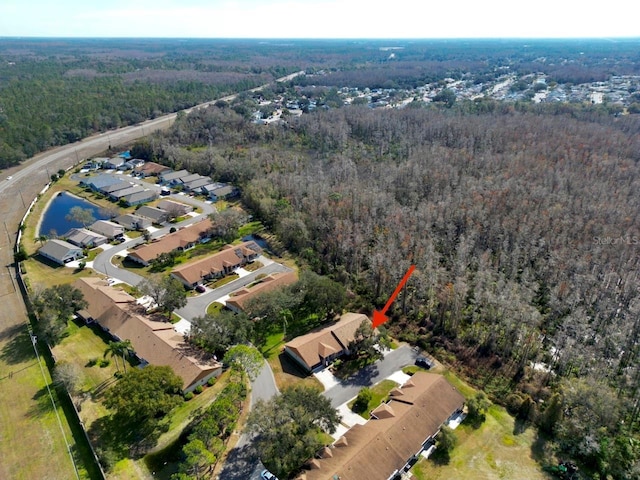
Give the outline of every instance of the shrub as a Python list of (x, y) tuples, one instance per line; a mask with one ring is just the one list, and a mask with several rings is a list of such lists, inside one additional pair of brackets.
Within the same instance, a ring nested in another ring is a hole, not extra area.
[(203, 392), (203, 390), (204, 390), (202, 385), (198, 385), (194, 390), (195, 394), (199, 394)]
[(104, 368), (110, 365), (110, 360), (106, 359), (103, 359), (99, 360), (98, 364), (100, 368)]
[(87, 365), (88, 367), (92, 367), (96, 365), (98, 363), (98, 359), (96, 358), (92, 358), (88, 361)]
[(185, 401), (188, 401), (194, 398), (194, 393), (192, 392), (188, 392), (184, 394), (184, 397)]
[(208, 387), (209, 386), (213, 386), (216, 382), (216, 378), (215, 377), (211, 377), (207, 382)]
[(368, 387), (363, 387), (360, 391), (353, 405), (352, 410), (357, 413), (361, 413), (367, 410), (369, 402), (370, 402), (372, 397), (372, 393)]

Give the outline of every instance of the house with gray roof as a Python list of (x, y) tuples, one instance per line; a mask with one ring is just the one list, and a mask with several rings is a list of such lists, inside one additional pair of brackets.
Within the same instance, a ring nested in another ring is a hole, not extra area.
[(129, 188), (127, 188), (110, 193), (109, 196), (112, 200), (118, 200), (129, 195), (136, 193), (143, 192), (144, 188), (138, 185), (129, 185)]
[(129, 188), (131, 188), (132, 185), (128, 182), (120, 181), (120, 182), (109, 185), (106, 186), (99, 189), (100, 192), (105, 194), (108, 195), (115, 192)]
[(71, 244), (84, 248), (92, 248), (107, 243), (108, 239), (103, 235), (89, 230), (85, 228), (73, 228), (63, 236)]
[(200, 177), (196, 179), (183, 184), (184, 189), (188, 191), (199, 191), (200, 188), (211, 183), (211, 179), (208, 177)]
[(128, 195), (122, 198), (128, 206), (134, 206), (139, 205), (155, 200), (158, 196), (157, 192), (153, 190), (147, 189), (148, 190), (139, 191)]
[(119, 216), (114, 219), (114, 221), (128, 230), (143, 230), (152, 225), (152, 220), (148, 218), (133, 214), (125, 214)]
[(102, 189), (111, 185), (117, 184), (122, 182), (121, 179), (109, 174), (102, 174), (98, 175), (84, 178), (80, 181), (80, 185), (87, 186), (91, 188), (95, 191), (101, 191)]
[(238, 195), (239, 191), (236, 187), (230, 185), (226, 185), (215, 189), (209, 192), (209, 198), (213, 201), (223, 200), (229, 198), (233, 197)]
[(136, 210), (136, 214), (142, 216), (149, 218), (156, 224), (164, 224), (168, 219), (168, 212), (162, 209), (150, 206), (142, 206)]
[(79, 247), (63, 240), (51, 239), (46, 242), (38, 251), (38, 254), (58, 264), (63, 265), (72, 261), (77, 260), (83, 257), (83, 253), (82, 248)]
[(181, 171), (164, 172), (158, 175), (161, 182), (164, 183), (170, 183), (174, 182), (182, 177), (185, 177), (191, 174), (186, 170), (179, 170)]
[(98, 220), (88, 227), (91, 230), (105, 236), (109, 239), (120, 237), (124, 234), (124, 227), (114, 222), (105, 220)]

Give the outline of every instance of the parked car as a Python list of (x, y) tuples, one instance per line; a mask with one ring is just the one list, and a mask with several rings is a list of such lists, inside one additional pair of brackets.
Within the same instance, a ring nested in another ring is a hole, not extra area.
[(434, 366), (434, 363), (429, 359), (423, 356), (418, 356), (415, 361), (415, 365), (428, 370)]
[(195, 288), (196, 292), (200, 293), (204, 293), (206, 290), (206, 288), (202, 285), (197, 285)]
[(278, 480), (276, 476), (267, 470), (266, 469), (261, 472), (261, 478), (265, 480)]

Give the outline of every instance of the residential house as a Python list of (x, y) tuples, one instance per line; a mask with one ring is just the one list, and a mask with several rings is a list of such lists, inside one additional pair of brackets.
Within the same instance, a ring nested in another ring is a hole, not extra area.
[(178, 171), (164, 172), (158, 175), (159, 179), (161, 183), (165, 183), (174, 184), (179, 181), (180, 178), (191, 174), (186, 170), (180, 170)]
[(123, 226), (111, 221), (103, 220), (98, 220), (88, 227), (91, 230), (98, 233), (103, 235), (109, 239), (119, 238), (123, 236), (125, 230)]
[(66, 233), (63, 237), (70, 243), (82, 248), (92, 248), (107, 243), (108, 241), (107, 237), (103, 235), (85, 228), (73, 228)]
[(83, 186), (89, 186), (92, 190), (97, 191), (102, 191), (102, 189), (111, 185), (122, 183), (121, 179), (109, 174), (99, 174), (101, 175), (92, 176), (84, 178), (78, 183)]
[(150, 189), (146, 189), (142, 191), (138, 191), (129, 194), (121, 198), (128, 206), (135, 206), (150, 202), (158, 198), (158, 193), (155, 191)]
[(184, 392), (192, 391), (200, 385), (204, 385), (210, 378), (220, 375), (223, 366), (212, 357), (201, 350), (185, 342), (183, 334), (178, 333), (170, 322), (156, 321), (141, 313), (140, 306), (136, 304), (136, 299), (122, 290), (111, 287), (104, 280), (96, 278), (83, 278), (76, 281), (74, 286), (82, 292), (89, 305), (77, 314), (87, 322), (96, 322), (116, 340), (129, 340), (137, 357), (144, 363), (159, 366), (169, 366), (182, 379)]
[(356, 424), (332, 445), (321, 450), (317, 456), (309, 461), (306, 466), (307, 470), (299, 475), (295, 480), (351, 480), (374, 479), (388, 480), (399, 478), (414, 464), (420, 453), (434, 445), (436, 436), (444, 424), (461, 413), (464, 405), (464, 396), (442, 376), (425, 372), (417, 372), (400, 387), (393, 389), (390, 393), (390, 401), (382, 404), (371, 412), (372, 418), (364, 424)]
[(137, 185), (129, 185), (128, 188), (121, 189), (114, 192), (109, 193), (108, 195), (111, 200), (117, 201), (123, 198), (135, 193), (139, 193), (144, 191), (144, 187)]
[(102, 194), (109, 195), (116, 192), (131, 188), (133, 186), (129, 182), (119, 181), (119, 182), (108, 185), (98, 189)]
[(155, 162), (146, 162), (139, 166), (134, 168), (134, 174), (144, 178), (151, 176), (158, 176), (164, 173), (168, 173), (172, 171), (170, 168)]
[(178, 250), (183, 251), (193, 247), (197, 244), (206, 241), (210, 238), (210, 232), (214, 226), (208, 218), (202, 221), (181, 229), (173, 233), (168, 234), (163, 237), (148, 244), (142, 245), (132, 250), (127, 257), (132, 260), (146, 266), (153, 260), (163, 253), (167, 253)]
[(310, 373), (323, 369), (333, 360), (343, 355), (349, 354), (348, 346), (354, 339), (357, 328), (364, 322), (371, 322), (366, 315), (355, 313), (346, 313), (336, 322), (296, 338), (285, 344), (285, 352), (301, 366), (303, 370)]
[(176, 216), (183, 216), (193, 211), (193, 206), (171, 200), (165, 199), (161, 199), (158, 203), (157, 207), (166, 211)]
[[(191, 174), (184, 176), (174, 179), (173, 182), (175, 184), (180, 184), (185, 185), (196, 180), (206, 178), (198, 174)], [(210, 183), (211, 179), (206, 183)]]
[(233, 311), (238, 313), (244, 311), (247, 305), (252, 299), (261, 294), (295, 283), (298, 279), (296, 271), (280, 272), (273, 273), (263, 278), (258, 282), (247, 286), (231, 294), (230, 298), (226, 302), (226, 307)]
[(185, 264), (173, 270), (171, 275), (181, 281), (188, 288), (194, 288), (198, 285), (208, 280), (223, 277), (231, 273), (235, 270), (253, 261), (259, 256), (261, 249), (255, 242), (250, 241), (237, 245), (227, 245), (219, 252), (202, 259)]
[(215, 189), (209, 192), (209, 198), (213, 201), (223, 200), (237, 196), (239, 194), (239, 190), (235, 187), (230, 185), (226, 185)]
[(219, 188), (226, 186), (226, 184), (218, 182), (213, 182), (200, 188), (200, 192), (205, 195), (209, 196), (211, 192)]
[(211, 183), (211, 179), (208, 177), (200, 177), (196, 179), (188, 182), (183, 183), (184, 190), (191, 192), (199, 192), (202, 187), (207, 185)]
[(130, 230), (144, 230), (152, 225), (151, 219), (133, 214), (126, 214), (118, 216), (114, 220), (114, 222), (122, 225), (125, 229)]
[(58, 264), (63, 265), (69, 262), (77, 260), (84, 256), (82, 248), (65, 241), (56, 239), (50, 239), (37, 251), (40, 255)]
[(142, 206), (136, 210), (136, 214), (149, 218), (156, 224), (163, 224), (167, 222), (169, 216), (167, 211), (159, 208), (148, 206)]
[(125, 159), (119, 156), (118, 156), (111, 158), (104, 162), (103, 161), (102, 168), (105, 169), (116, 169), (125, 163)]

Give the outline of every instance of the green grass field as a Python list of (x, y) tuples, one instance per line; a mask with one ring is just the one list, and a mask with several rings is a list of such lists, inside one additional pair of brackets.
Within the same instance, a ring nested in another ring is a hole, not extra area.
[[(438, 480), (461, 479), (488, 480), (505, 480), (516, 479), (539, 480), (552, 479), (542, 469), (536, 461), (539, 447), (536, 442), (536, 429), (529, 428), (520, 433), (516, 426), (514, 419), (503, 407), (492, 405), (487, 413), (485, 422), (477, 430), (463, 422), (454, 432), (458, 438), (458, 443), (451, 453), (449, 464), (439, 465), (430, 460), (421, 458), (411, 471), (418, 480)], [(446, 377), (451, 380), (450, 375)]]
[[(359, 413), (360, 416), (367, 420), (370, 418), (370, 411), (378, 407), (387, 397), (389, 392), (399, 384), (391, 380), (385, 379), (370, 388), (372, 395), (367, 407), (363, 412)], [(354, 399), (348, 403), (348, 407), (352, 409), (355, 399)]]

